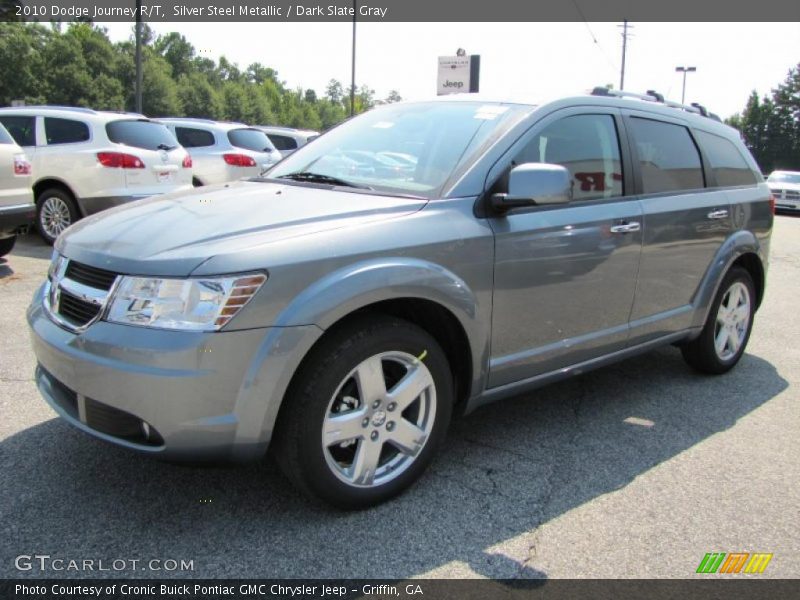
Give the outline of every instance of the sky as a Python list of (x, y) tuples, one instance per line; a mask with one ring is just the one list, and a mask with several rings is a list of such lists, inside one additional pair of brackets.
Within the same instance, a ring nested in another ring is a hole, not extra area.
[[(619, 23), (357, 23), (356, 86), (367, 84), (381, 99), (394, 89), (405, 99), (425, 99), (436, 94), (437, 56), (455, 54), (457, 47), (481, 56), (480, 91), (496, 97), (528, 98), (537, 103), (562, 96), (581, 94), (597, 85), (612, 84), (619, 89), (622, 40)], [(676, 66), (695, 66), (697, 71), (686, 76), (686, 103), (699, 102), (724, 118), (742, 110), (752, 89), (765, 94), (785, 79), (789, 69), (800, 64), (800, 23), (633, 23), (626, 56), (625, 90), (643, 92), (652, 88), (672, 100), (681, 101), (682, 75), (674, 71)], [(216, 59), (223, 55), (243, 68), (254, 61), (275, 69), (290, 88), (312, 88), (322, 95), (330, 78), (337, 78), (346, 86), (350, 83), (352, 23), (180, 23), (153, 23), (156, 33), (180, 32), (194, 45), (200, 55)], [(124, 40), (132, 35), (132, 23), (97, 23), (107, 28), (112, 41)]]

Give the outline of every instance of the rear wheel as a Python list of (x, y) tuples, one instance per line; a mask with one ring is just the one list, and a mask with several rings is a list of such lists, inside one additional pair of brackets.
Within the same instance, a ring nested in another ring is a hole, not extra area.
[(708, 319), (700, 336), (681, 348), (684, 358), (689, 365), (702, 373), (719, 374), (726, 372), (735, 366), (743, 354), (751, 334), (755, 307), (755, 293), (753, 281), (748, 271), (740, 267), (734, 267), (728, 273), (722, 283), (709, 313)]
[(15, 244), (16, 236), (0, 239), (0, 257), (3, 257), (11, 252)]
[(360, 508), (380, 503), (403, 491), (422, 474), (445, 435), (451, 416), (453, 399), (452, 378), (446, 358), (438, 343), (426, 332), (413, 324), (397, 319), (377, 317), (355, 322), (335, 332), (314, 350), (296, 378), (297, 383), (287, 395), (275, 438), (276, 457), (286, 475), (304, 492), (342, 508)]
[(79, 212), (72, 196), (60, 188), (49, 188), (40, 193), (36, 202), (37, 211), (36, 218), (36, 226), (40, 235), (47, 243), (52, 245), (59, 234), (79, 219)]

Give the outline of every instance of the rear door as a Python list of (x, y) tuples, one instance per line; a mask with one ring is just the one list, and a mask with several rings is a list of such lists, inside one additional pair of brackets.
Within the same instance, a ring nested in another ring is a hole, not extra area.
[(693, 316), (692, 301), (706, 272), (719, 248), (732, 230), (732, 218), (729, 200), (723, 190), (707, 186), (703, 157), (685, 120), (637, 111), (624, 111), (626, 128), (629, 133), (632, 158), (634, 163), (635, 183), (644, 214), (644, 237), (638, 284), (631, 319), (631, 344), (637, 344), (689, 328)]
[[(633, 183), (622, 162), (628, 153), (617, 108), (581, 107), (558, 111), (536, 124), (498, 165), (507, 172), (508, 165), (538, 162), (558, 164), (568, 168), (573, 178), (574, 201), (566, 205), (536, 207), (489, 219), (495, 235), (495, 271), (489, 387), (496, 387), (580, 363), (624, 348), (628, 339), (628, 321), (633, 301), (642, 240), (640, 204), (626, 193)], [(504, 173), (491, 191), (504, 191)]]

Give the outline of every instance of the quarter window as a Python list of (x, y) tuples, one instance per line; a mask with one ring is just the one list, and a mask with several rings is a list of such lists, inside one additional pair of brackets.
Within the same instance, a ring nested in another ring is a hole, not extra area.
[(194, 128), (176, 127), (175, 130), (178, 142), (185, 148), (192, 148), (213, 146), (215, 142), (213, 133), (209, 131)]
[(704, 188), (704, 180), (699, 153), (686, 127), (653, 120), (633, 117), (630, 121), (632, 132), (638, 153), (644, 193), (654, 193)]
[(90, 140), (90, 134), (88, 126), (84, 122), (66, 119), (45, 117), (44, 121), (47, 144), (52, 145), (84, 142)]
[(514, 164), (535, 162), (563, 165), (570, 173), (573, 180), (573, 199), (578, 200), (588, 200), (623, 196), (623, 179), (618, 137), (613, 117), (609, 115), (576, 115), (564, 118), (548, 126), (536, 136), (515, 159)]
[(297, 148), (297, 144), (296, 140), (290, 137), (274, 134), (268, 134), (269, 138), (278, 150), (293, 150)]
[(707, 157), (715, 176), (716, 185), (720, 187), (752, 185), (757, 183), (756, 177), (735, 145), (728, 140), (719, 136), (702, 131), (696, 131), (696, 136)]

